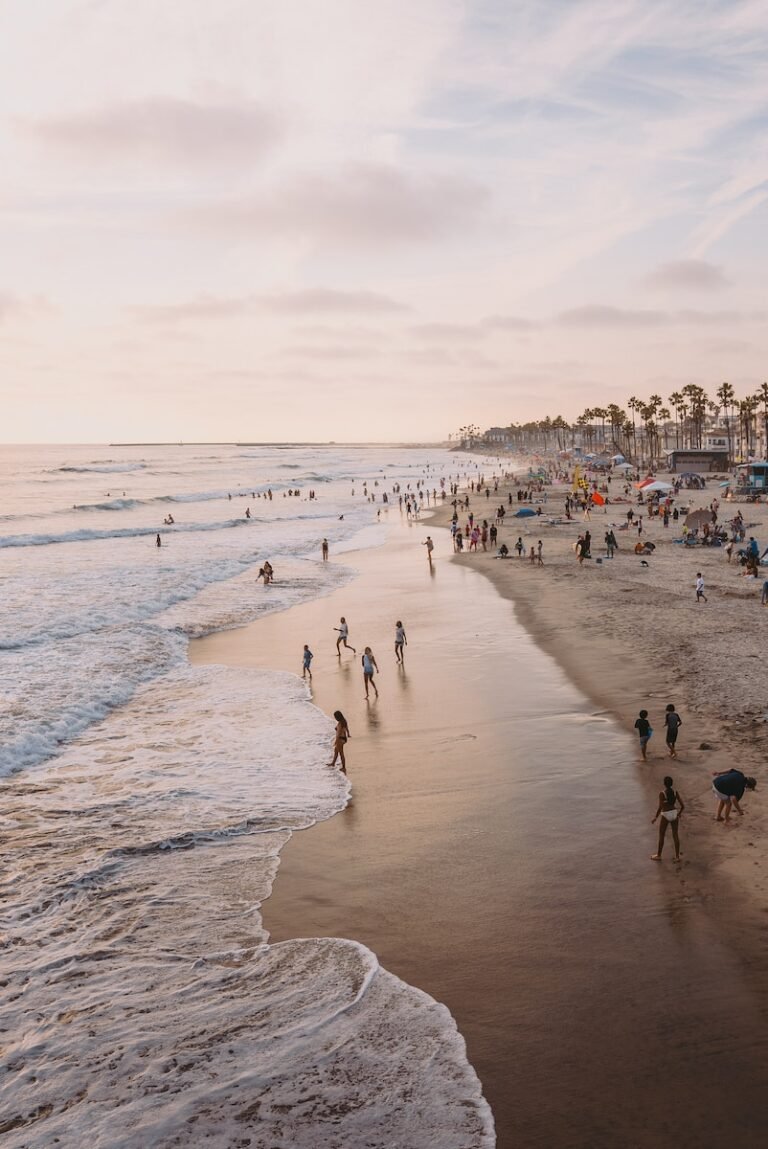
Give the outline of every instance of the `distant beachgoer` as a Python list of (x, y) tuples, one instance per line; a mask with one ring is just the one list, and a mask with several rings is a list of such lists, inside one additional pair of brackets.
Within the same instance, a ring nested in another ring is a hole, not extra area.
[(653, 732), (648, 719), (648, 714), (647, 710), (643, 709), (639, 711), (639, 716), (635, 723), (635, 728), (638, 732), (641, 755), (643, 760), (647, 761), (647, 744)]
[(342, 712), (338, 710), (334, 712), (333, 716), (336, 721), (332, 762), (328, 765), (335, 766), (337, 759), (340, 759), (341, 771), (346, 773), (345, 753), (344, 752), (345, 746), (351, 735), (347, 721)]
[(713, 791), (719, 802), (715, 820), (729, 822), (732, 805), (742, 817), (744, 813), (739, 804), (746, 788), (754, 792), (757, 784), (755, 778), (747, 777), (741, 772), (735, 769), (714, 773)]
[(768, 605), (768, 579), (763, 581), (762, 591), (761, 598), (761, 605)]
[(377, 665), (375, 657), (370, 647), (365, 647), (361, 660), (363, 671), (366, 701), (369, 697), (369, 686), (373, 688), (376, 697), (378, 698), (378, 690), (374, 681), (374, 675), (379, 669)]
[(407, 645), (407, 638), (402, 621), (398, 620), (395, 625), (395, 647), (396, 661), (400, 663), (404, 662), (404, 645)]
[(246, 507), (245, 514), (246, 519), (250, 519), (251, 515), (249, 507)]
[(529, 556), (529, 560), (532, 565), (536, 562), (536, 551), (534, 546), (532, 545), (530, 548)]
[(543, 565), (543, 556), (542, 558), (543, 545), (542, 540), (538, 540), (537, 545), (537, 553), (538, 565)]
[(160, 548), (162, 546), (162, 542), (161, 537), (159, 533), (157, 533), (156, 538), (156, 547)]
[(675, 705), (671, 703), (666, 706), (665, 718), (666, 738), (666, 743), (670, 757), (676, 758), (676, 743), (679, 729), (682, 724), (682, 720), (675, 710)]
[(340, 625), (338, 628), (334, 628), (338, 633), (339, 636), (336, 642), (338, 656), (341, 657), (341, 645), (343, 644), (346, 649), (351, 649), (354, 655), (356, 653), (356, 649), (350, 646), (347, 640), (348, 638), (348, 625), (343, 615), (340, 619)]
[(727, 558), (728, 563), (730, 564), (732, 560), (733, 546), (733, 542), (731, 539), (726, 546), (725, 551)]
[(309, 677), (309, 681), (312, 682), (311, 663), (313, 658), (313, 654), (307, 644), (305, 644), (303, 650), (303, 663), (302, 678)]
[(704, 591), (704, 579), (701, 573), (697, 571), (695, 588), (696, 590), (696, 600), (697, 604), (701, 601), (706, 602), (708, 601)]
[(434, 544), (430, 536), (427, 536), (426, 540), (423, 541), (422, 545), (425, 545), (427, 548), (428, 561), (431, 565), (432, 557), (432, 553), (434, 548)]
[(498, 557), (507, 558), (509, 554), (509, 550), (506, 543), (502, 543), (501, 547), (499, 549), (498, 553)]
[(515, 549), (517, 552), (519, 558), (523, 558), (524, 545), (521, 537), (518, 537), (517, 541), (515, 544)]
[(329, 546), (328, 542), (325, 537), (322, 541), (322, 546), (321, 548), (323, 561), (327, 561), (329, 553)]
[(657, 853), (651, 856), (652, 860), (661, 860), (667, 827), (671, 826), (675, 850), (675, 862), (680, 862), (679, 819), (685, 807), (680, 795), (674, 788), (674, 781), (669, 775), (663, 779), (664, 790), (659, 793), (659, 801), (656, 813), (652, 821), (652, 825), (661, 817), (659, 828), (658, 848)]

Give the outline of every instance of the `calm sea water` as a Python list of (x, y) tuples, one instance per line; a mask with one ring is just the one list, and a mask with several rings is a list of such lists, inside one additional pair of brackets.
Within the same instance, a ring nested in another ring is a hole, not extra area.
[[(329, 938), (268, 945), (259, 914), (291, 832), (333, 815), (348, 802), (348, 780), (325, 767), (331, 724), (291, 673), (189, 667), (187, 640), (329, 593), (355, 572), (319, 558), (324, 536), (335, 555), (384, 541), (386, 529), (385, 491), (438, 487), (456, 463), (446, 452), (402, 449), (183, 447), (155, 448), (0, 448), (0, 830), (3, 839), (2, 1048), (0, 1055), (0, 1129), (8, 1146), (233, 1146), (398, 1145), (485, 1146), (494, 1143), (490, 1115), (447, 1009), (379, 968), (374, 954), (355, 943)], [(268, 557), (278, 577), (266, 588), (255, 576)]]

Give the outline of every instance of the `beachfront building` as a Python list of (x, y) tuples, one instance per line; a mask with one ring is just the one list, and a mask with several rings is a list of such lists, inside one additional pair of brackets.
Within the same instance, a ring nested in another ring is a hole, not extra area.
[(754, 461), (739, 469), (739, 486), (747, 487), (752, 491), (759, 491), (763, 492), (768, 490), (768, 461)]
[(668, 467), (671, 472), (702, 474), (727, 471), (730, 465), (729, 457), (727, 448), (702, 448), (692, 449), (676, 449), (668, 453)]

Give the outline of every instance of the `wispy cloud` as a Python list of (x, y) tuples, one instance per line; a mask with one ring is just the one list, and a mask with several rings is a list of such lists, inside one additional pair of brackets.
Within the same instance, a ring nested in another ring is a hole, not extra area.
[(646, 277), (646, 283), (653, 288), (709, 292), (722, 290), (730, 285), (721, 267), (703, 260), (687, 259), (668, 262), (660, 265)]
[(368, 290), (346, 291), (325, 288), (312, 288), (299, 291), (273, 293), (259, 297), (260, 305), (273, 312), (292, 315), (317, 314), (345, 314), (386, 315), (406, 312), (410, 309), (408, 305), (384, 294)]
[(135, 101), (118, 103), (94, 109), (36, 119), (16, 120), (18, 130), (45, 146), (69, 153), (93, 165), (119, 161), (212, 166), (235, 163), (245, 168), (269, 151), (281, 137), (284, 127), (273, 112), (249, 100), (233, 103), (203, 103), (164, 96), (156, 96)]
[(274, 188), (220, 199), (187, 210), (183, 216), (192, 227), (245, 238), (279, 234), (301, 236), (320, 241), (370, 247), (403, 242), (421, 242), (458, 234), (479, 221), (481, 211), (490, 198), (487, 189), (473, 180), (451, 175), (416, 175), (391, 165), (349, 163), (332, 172), (297, 172), (282, 177)]

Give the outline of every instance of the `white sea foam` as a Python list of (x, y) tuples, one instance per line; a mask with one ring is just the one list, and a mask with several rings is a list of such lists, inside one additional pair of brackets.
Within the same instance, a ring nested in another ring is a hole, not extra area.
[[(260, 914), (290, 834), (342, 809), (349, 793), (346, 779), (326, 765), (332, 726), (294, 675), (190, 668), (186, 661), (186, 637), (227, 627), (329, 592), (352, 575), (346, 567), (316, 561), (323, 536), (334, 553), (378, 544), (385, 534), (383, 506), (365, 502), (356, 476), (389, 475), (414, 484), (422, 465), (411, 453), (291, 450), (291, 476), (279, 470), (286, 452), (259, 447), (244, 460), (236, 450), (144, 449), (94, 461), (83, 449), (68, 449), (66, 463), (41, 449), (0, 473), (11, 532), (3, 538), (0, 607), (0, 764), (5, 871), (0, 878), (4, 977), (0, 984), (6, 1040), (0, 1055), (0, 1131), (12, 1149), (58, 1146), (250, 1146), (491, 1146), (492, 1121), (447, 1010), (386, 973), (363, 947), (336, 939), (268, 945)], [(256, 583), (256, 569), (269, 556), (278, 576), (273, 585)], [(318, 488), (318, 500), (282, 498), (284, 486)], [(179, 522), (169, 530), (158, 522), (170, 506)], [(210, 507), (225, 498), (226, 518)], [(252, 500), (270, 486), (275, 498)], [(158, 528), (166, 545), (152, 546)]]

